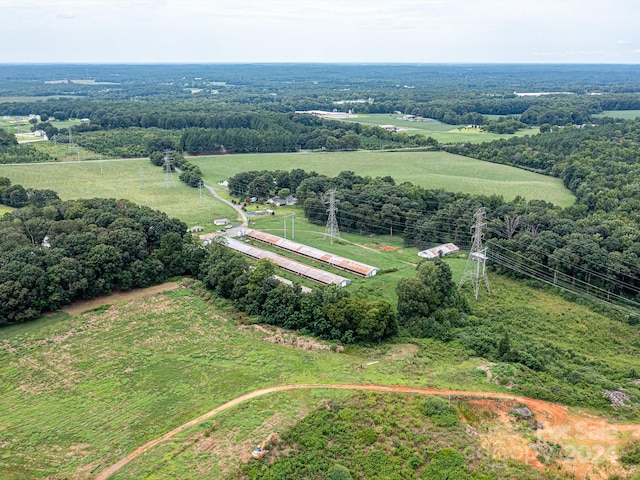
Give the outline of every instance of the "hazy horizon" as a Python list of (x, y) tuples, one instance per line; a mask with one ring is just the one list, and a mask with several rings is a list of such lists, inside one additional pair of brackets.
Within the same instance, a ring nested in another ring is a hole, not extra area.
[(636, 25), (640, 12), (640, 2), (632, 0), (378, 0), (136, 0), (1, 0), (0, 40), (5, 47), (0, 55), (0, 64), (226, 64), (305, 63), (396, 64), (640, 64), (640, 31)]

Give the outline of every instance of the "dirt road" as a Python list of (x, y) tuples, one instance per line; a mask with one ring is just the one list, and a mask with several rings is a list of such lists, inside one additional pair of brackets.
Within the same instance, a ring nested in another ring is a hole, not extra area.
[(433, 395), (480, 398), (498, 400), (512, 400), (528, 406), (543, 423), (545, 432), (551, 437), (558, 435), (565, 439), (577, 438), (595, 443), (602, 442), (609, 446), (613, 438), (621, 432), (625, 432), (634, 438), (640, 439), (640, 425), (624, 424), (610, 424), (600, 418), (594, 417), (580, 416), (568, 413), (566, 407), (556, 404), (539, 400), (516, 396), (507, 393), (449, 390), (402, 386), (391, 386), (368, 384), (294, 384), (283, 385), (257, 390), (238, 397), (200, 416), (141, 446), (96, 476), (96, 480), (105, 480), (134, 459), (160, 443), (169, 439), (179, 433), (247, 400), (270, 393), (296, 389), (309, 389), (313, 388), (404, 393), (412, 393), (426, 395)]

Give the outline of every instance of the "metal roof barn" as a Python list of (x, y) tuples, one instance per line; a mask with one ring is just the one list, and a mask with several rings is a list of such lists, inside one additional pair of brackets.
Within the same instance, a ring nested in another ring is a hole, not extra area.
[(245, 233), (247, 237), (284, 250), (306, 257), (313, 260), (319, 261), (352, 273), (366, 277), (371, 277), (379, 272), (379, 268), (368, 265), (336, 255), (311, 247), (277, 236), (257, 230), (248, 229)]
[(444, 256), (453, 253), (457, 252), (461, 249), (452, 243), (446, 243), (430, 249), (424, 250), (418, 253), (418, 256), (430, 259), (437, 258), (441, 255)]
[(302, 263), (277, 254), (245, 243), (231, 238), (227, 238), (227, 245), (234, 250), (256, 259), (266, 258), (274, 262), (278, 267), (304, 277), (326, 285), (333, 284), (343, 287), (352, 282), (348, 279)]

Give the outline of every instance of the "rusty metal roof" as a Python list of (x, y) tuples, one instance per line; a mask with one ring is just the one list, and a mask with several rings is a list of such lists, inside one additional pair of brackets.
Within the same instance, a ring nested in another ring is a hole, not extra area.
[(352, 282), (348, 279), (302, 263), (277, 254), (231, 238), (227, 238), (227, 245), (231, 248), (239, 252), (256, 259), (266, 258), (272, 261), (279, 267), (283, 269), (326, 285), (333, 284), (340, 286), (345, 286)]
[(368, 265), (336, 255), (271, 234), (256, 230), (249, 229), (245, 232), (247, 237), (308, 258), (326, 263), (330, 265), (364, 277), (369, 277), (375, 275), (379, 270), (379, 268)]

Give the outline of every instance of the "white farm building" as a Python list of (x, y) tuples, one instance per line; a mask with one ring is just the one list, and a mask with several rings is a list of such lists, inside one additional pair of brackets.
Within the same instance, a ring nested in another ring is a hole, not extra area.
[(424, 250), (418, 253), (418, 256), (429, 259), (433, 259), (436, 258), (457, 252), (461, 249), (452, 243), (447, 243), (432, 248), (430, 249)]

